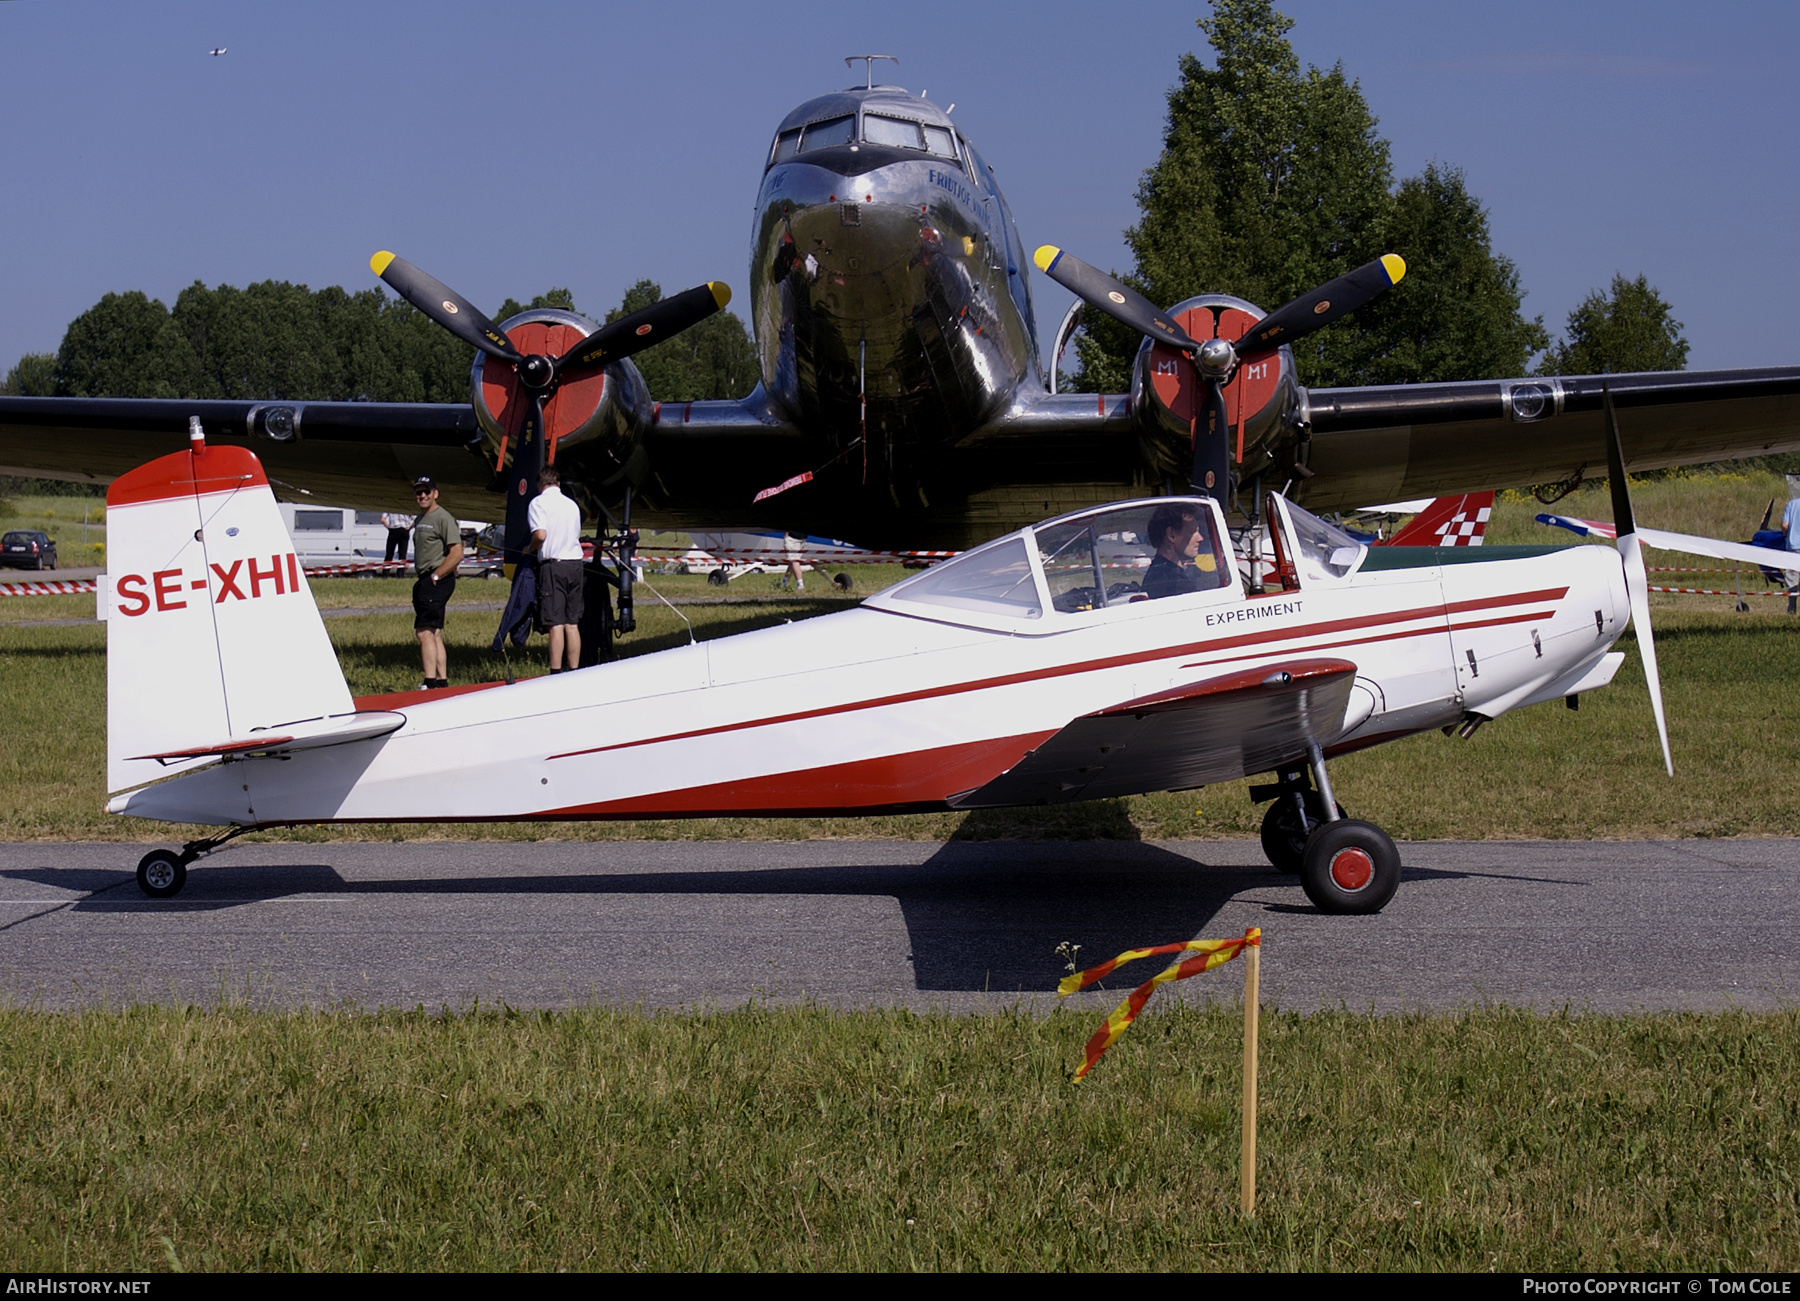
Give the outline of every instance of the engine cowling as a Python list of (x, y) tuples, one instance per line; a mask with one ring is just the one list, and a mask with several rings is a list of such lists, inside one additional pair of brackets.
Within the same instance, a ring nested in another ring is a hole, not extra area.
[[(1185, 483), (1191, 468), (1194, 424), (1200, 412), (1205, 386), (1192, 360), (1180, 350), (1146, 337), (1134, 362), (1133, 396), (1149, 462), (1158, 476)], [(1231, 458), (1234, 471), (1246, 477), (1269, 466), (1298, 423), (1302, 397), (1290, 349), (1285, 347), (1241, 363), (1223, 390), (1231, 433)], [(1247, 301), (1227, 295), (1209, 294), (1184, 300), (1167, 313), (1193, 338), (1202, 341), (1217, 337), (1235, 341), (1267, 314)]]
[[(544, 407), (549, 461), (558, 464), (566, 455), (579, 465), (582, 478), (595, 485), (614, 479), (630, 465), (634, 476), (646, 459), (639, 454), (654, 420), (654, 406), (640, 373), (628, 359), (568, 377), (558, 385)], [(478, 352), (471, 370), (471, 401), (491, 456), (498, 455), (502, 444), (517, 430), (531, 399), (513, 367), (499, 362), (488, 368), (486, 354)], [(499, 326), (520, 353), (559, 356), (599, 327), (576, 312), (542, 307), (513, 316)]]

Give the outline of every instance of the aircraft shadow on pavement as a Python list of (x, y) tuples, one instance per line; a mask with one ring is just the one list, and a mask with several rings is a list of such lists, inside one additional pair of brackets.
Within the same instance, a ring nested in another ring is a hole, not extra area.
[[(917, 988), (932, 991), (1049, 991), (1065, 971), (1058, 944), (1078, 943), (1083, 966), (1104, 960), (1127, 948), (1183, 940), (1205, 934), (1221, 907), (1246, 890), (1286, 886), (1304, 904), (1294, 879), (1277, 875), (1262, 862), (1232, 846), (1210, 864), (1146, 843), (981, 841), (945, 843), (928, 861), (752, 869), (468, 874), (349, 880), (330, 864), (232, 865), (223, 854), (215, 866), (196, 865), (180, 897), (158, 902), (140, 896), (130, 875), (116, 870), (42, 868), (6, 871), (0, 877), (96, 892), (72, 901), (71, 912), (213, 912), (299, 895), (357, 898), (470, 895), (539, 896), (889, 896), (901, 905)], [(525, 849), (494, 845), (497, 856)]]

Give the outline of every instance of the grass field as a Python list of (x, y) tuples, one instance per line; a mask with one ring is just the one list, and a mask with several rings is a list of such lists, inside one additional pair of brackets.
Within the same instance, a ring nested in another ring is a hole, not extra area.
[[(1333, 768), (1344, 805), (1403, 839), (1800, 835), (1800, 789), (1788, 778), (1800, 767), (1800, 621), (1784, 614), (1785, 602), (1761, 598), (1747, 615), (1731, 612), (1732, 599), (1665, 596), (1653, 599), (1678, 779), (1663, 775), (1638, 659), (1632, 652), (1612, 687), (1587, 696), (1579, 713), (1546, 704), (1505, 717), (1465, 742), (1432, 733), (1343, 758)], [(92, 596), (0, 598), (0, 662), (9, 701), (0, 718), (0, 838), (172, 840), (189, 831), (103, 814), (104, 629), (101, 625), (45, 626), (41, 620), (93, 618)], [(1254, 834), (1259, 813), (1237, 782), (1193, 792), (1036, 810), (837, 819), (713, 819), (673, 822), (300, 828), (260, 835), (300, 839), (564, 838), (1182, 838)], [(783, 593), (772, 576), (747, 576), (720, 590), (698, 575), (650, 575), (650, 585), (680, 605), (674, 608), (639, 590), (639, 631), (620, 643), (624, 654), (645, 654), (686, 642), (689, 622), (702, 639), (827, 613), (904, 576), (898, 566), (858, 566), (848, 599), (817, 577), (804, 593)], [(1666, 478), (1635, 487), (1641, 519), (1660, 527), (1732, 537), (1749, 536), (1770, 496), (1786, 490), (1778, 475)], [(417, 685), (419, 665), (408, 613), (334, 617), (326, 621), (353, 694), (402, 690)], [(499, 615), (465, 607), (504, 599), (502, 583), (468, 579), (459, 585), (448, 626), (453, 681), (480, 681), (543, 671), (543, 639), (509, 662), (486, 649)], [(312, 584), (323, 609), (408, 609), (410, 586), (405, 579), (326, 579)], [(1498, 503), (1492, 528), (1494, 541), (1548, 541), (1569, 536), (1531, 522), (1539, 503), (1516, 493)], [(1592, 489), (1558, 504), (1563, 513), (1605, 518), (1610, 510)]]
[(66, 1017), (0, 1010), (0, 1256), (15, 1270), (673, 1269), (1786, 1270), (1800, 1269), (1800, 1024), (1795, 1014), (1608, 1017), (1481, 1011), (1437, 1016), (1266, 1015), (1263, 1024), (1258, 1218), (1237, 1215), (1239, 1014), (1171, 1004), (1144, 1017), (1080, 1087), (1068, 1078), (1099, 1012), (964, 1017), (793, 1009), (650, 1017), (630, 1013), (284, 1014), (144, 1008)]
[[(40, 530), (48, 533), (57, 545), (59, 568), (104, 565), (105, 505), (102, 499), (82, 497), (19, 496), (0, 499), (0, 531), (16, 529)], [(0, 582), (16, 571), (0, 570)]]

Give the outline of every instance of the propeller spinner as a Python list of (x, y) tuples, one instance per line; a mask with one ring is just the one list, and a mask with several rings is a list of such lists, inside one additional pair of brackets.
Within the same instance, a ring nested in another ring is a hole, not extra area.
[(1406, 269), (1403, 258), (1391, 253), (1321, 285), (1270, 313), (1235, 340), (1216, 338), (1197, 342), (1174, 320), (1116, 278), (1049, 244), (1037, 249), (1034, 259), (1039, 269), (1091, 305), (1144, 334), (1187, 353), (1204, 382), (1204, 399), (1195, 423), (1191, 483), (1193, 490), (1223, 500), (1229, 489), (1228, 413), (1223, 391), (1242, 362), (1294, 342), (1331, 324), (1403, 279)]
[[(517, 563), (523, 556), (528, 533), (527, 516), (531, 488), (549, 453), (544, 411), (561, 382), (641, 352), (700, 322), (728, 304), (732, 293), (724, 282), (710, 282), (664, 299), (595, 330), (558, 355), (520, 352), (504, 332), (457, 292), (392, 252), (380, 251), (369, 260), (372, 271), (422, 313), (492, 359), (511, 365), (530, 401), (523, 403), (520, 424), (502, 439), (496, 466), (497, 483), (521, 483), (522, 491), (507, 491), (505, 550), (508, 563)], [(510, 473), (505, 460), (508, 440), (513, 452)]]

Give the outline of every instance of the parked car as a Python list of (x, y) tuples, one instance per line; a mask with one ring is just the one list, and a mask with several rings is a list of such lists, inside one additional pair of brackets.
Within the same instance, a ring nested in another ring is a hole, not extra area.
[(41, 570), (57, 568), (56, 544), (45, 532), (33, 530), (16, 530), (6, 532), (0, 539), (0, 565)]

